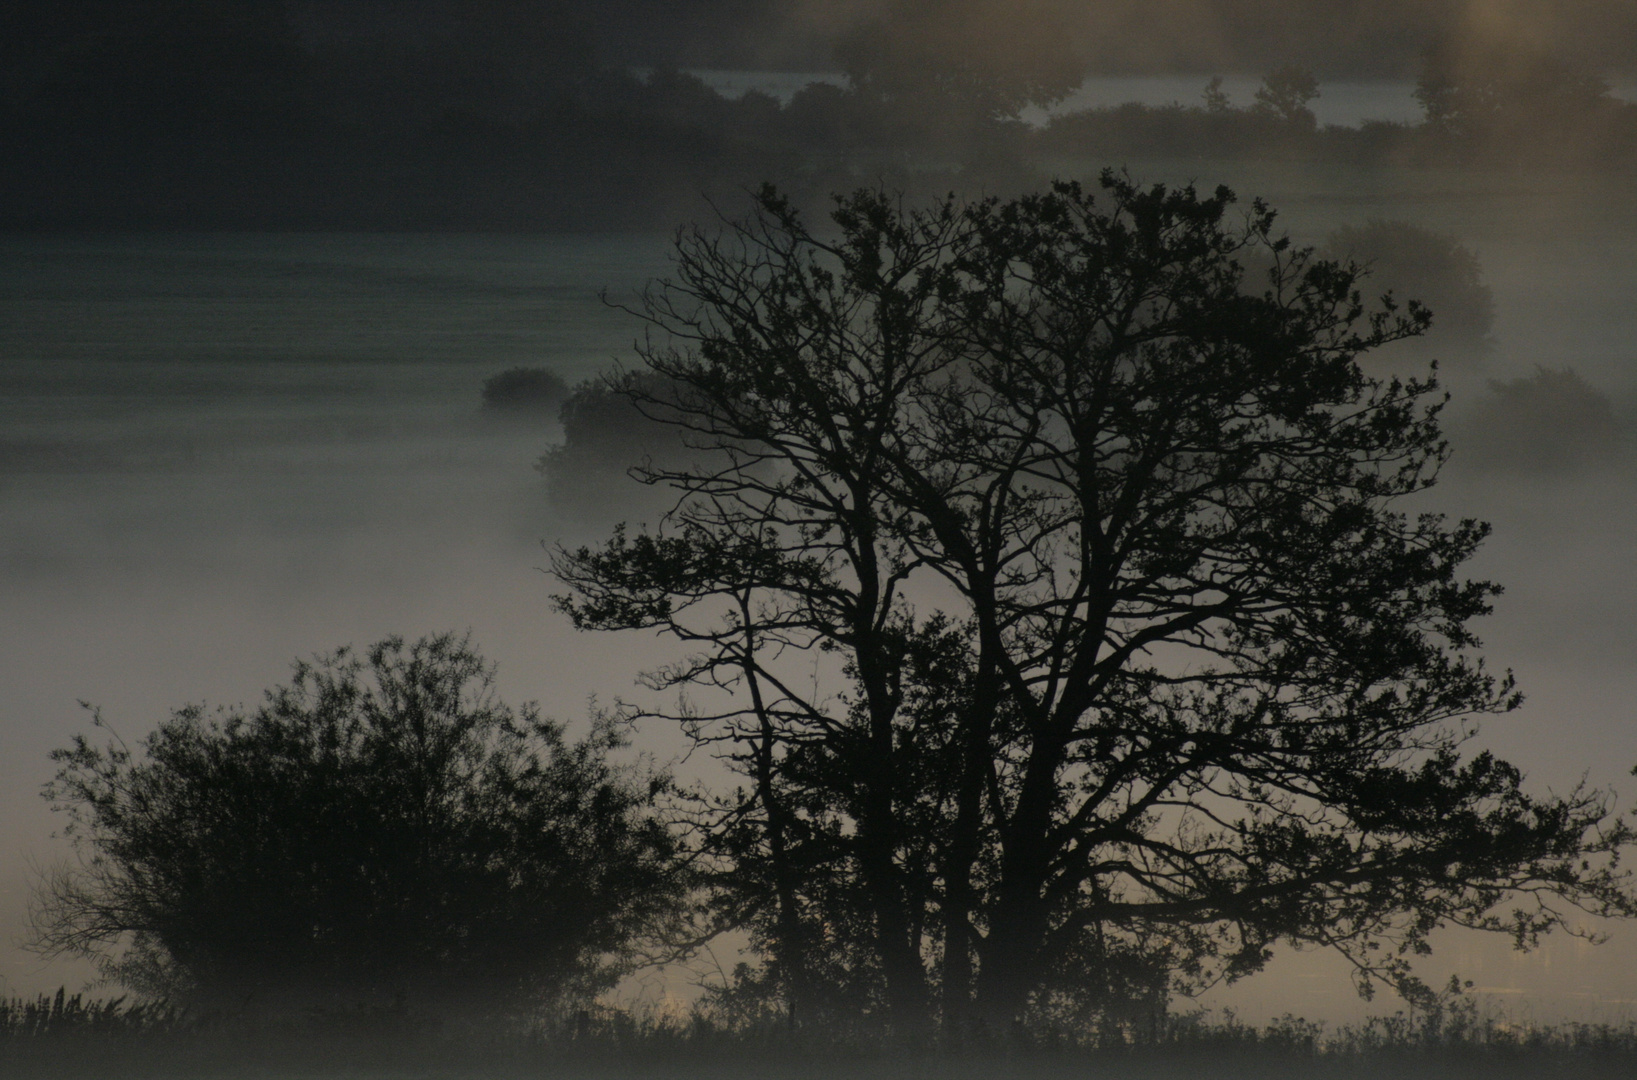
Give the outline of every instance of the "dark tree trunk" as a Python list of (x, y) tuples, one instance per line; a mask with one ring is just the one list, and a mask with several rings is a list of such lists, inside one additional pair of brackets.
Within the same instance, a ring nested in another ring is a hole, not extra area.
[(983, 823), (983, 792), (988, 771), (993, 767), (990, 740), (997, 701), (993, 656), (986, 650), (980, 650), (972, 697), (961, 717), (961, 760), (956, 796), (956, 810), (942, 868), (944, 887), (942, 920), (943, 954), (940, 976), (943, 1040), (952, 1045), (959, 1043), (972, 1020), (973, 992), (973, 916), (979, 903), (972, 874), (981, 850)]
[(992, 1030), (1007, 1030), (1020, 1019), (1031, 992), (1041, 983), (1042, 948), (1050, 924), (1045, 895), (1051, 869), (1053, 813), (1058, 775), (1064, 752), (1063, 741), (1045, 718), (1036, 722), (1036, 735), (1014, 813), (1001, 829), (1001, 876), (988, 920), (990, 929), (981, 949), (981, 966), (977, 986), (977, 1013)]
[(800, 1007), (810, 1004), (811, 988), (808, 939), (799, 911), (797, 874), (791, 864), (788, 844), (790, 833), (790, 816), (777, 790), (775, 754), (777, 735), (754, 669), (754, 646), (747, 633), (745, 671), (759, 725), (754, 755), (757, 792), (766, 816), (768, 849), (773, 871), (778, 939), (774, 954), (779, 965), (787, 999), (789, 1023), (793, 1029)]

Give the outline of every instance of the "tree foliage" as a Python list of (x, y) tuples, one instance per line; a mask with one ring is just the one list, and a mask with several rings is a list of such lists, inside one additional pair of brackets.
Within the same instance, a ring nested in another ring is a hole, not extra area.
[(98, 747), (81, 735), (54, 756), (61, 768), (44, 793), (65, 814), (81, 859), (45, 880), (34, 911), (36, 949), (95, 957), (114, 980), (154, 994), (223, 1003), (253, 998), (261, 1005), (342, 1005), (404, 997), (418, 1005), (508, 1008), (608, 986), (636, 938), (674, 911), (680, 888), (673, 837), (653, 808), (665, 778), (617, 766), (608, 759), (622, 739), (606, 719), (574, 744), (530, 705), (515, 711), (494, 697), (491, 668), (464, 640), (443, 634), (410, 644), (389, 637), (360, 657), (346, 649), (296, 666), (294, 676), (254, 711), (181, 708), (133, 750), (120, 741)]
[(575, 386), (560, 406), (561, 441), (551, 446), (538, 460), (535, 467), (545, 480), (548, 497), (557, 510), (576, 517), (599, 521), (618, 520), (621, 513), (639, 510), (656, 516), (670, 505), (661, 499), (632, 498), (645, 492), (626, 483), (630, 469), (662, 462), (667, 468), (692, 458), (675, 428), (655, 423), (633, 404), (625, 391), (637, 391), (646, 396), (663, 396), (670, 391), (664, 380), (638, 370), (614, 382), (594, 380)]
[[(1520, 146), (1531, 145), (1545, 159), (1564, 159), (1584, 154), (1588, 144), (1609, 140), (1629, 110), (1610, 94), (1610, 84), (1592, 71), (1536, 46), (1511, 43), (1506, 47), (1448, 38), (1437, 40), (1425, 51), (1414, 94), (1423, 111), (1427, 128), (1467, 159), (1515, 156)], [(1622, 134), (1613, 137), (1622, 143), (1629, 137)]]
[(660, 397), (626, 384), (637, 407), (682, 431), (706, 464), (642, 473), (681, 500), (660, 528), (557, 555), (562, 607), (582, 629), (654, 629), (680, 640), (687, 655), (647, 679), (680, 697), (671, 715), (742, 771), (745, 786), (705, 809), (724, 868), (717, 895), (722, 921), (751, 927), (769, 962), (760, 975), (795, 1007), (874, 1006), (901, 1033), (1055, 1013), (1094, 1015), (1259, 968), (1278, 939), (1331, 945), (1355, 963), (1362, 990), (1383, 979), (1414, 993), (1408, 961), (1444, 923), (1504, 931), (1526, 945), (1575, 909), (1631, 911), (1631, 893), (1610, 860), (1629, 835), (1595, 790), (1539, 799), (1523, 791), (1520, 771), (1486, 753), (1463, 753), (1472, 716), (1514, 706), (1512, 683), (1486, 673), (1470, 626), (1498, 589), (1458, 575), (1487, 527), (1394, 509), (1432, 484), (1445, 457), (1433, 381), (1377, 381), (1359, 370), (1358, 355), (1426, 328), (1420, 307), (1364, 315), (1355, 268), (1288, 246), (1262, 203), (1235, 218), (1231, 192), (1147, 187), (1108, 173), (1094, 191), (1068, 182), (1026, 197), (912, 209), (880, 190), (839, 198), (831, 230), (816, 230), (770, 188), (750, 221), (680, 237), (673, 276), (648, 292), (645, 370), (681, 389)]

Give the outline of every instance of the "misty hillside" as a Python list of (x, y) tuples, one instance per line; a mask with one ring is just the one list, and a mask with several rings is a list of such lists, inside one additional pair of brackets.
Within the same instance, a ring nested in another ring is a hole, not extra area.
[[(872, 176), (902, 184), (1012, 190), (1070, 160), (1083, 166), (1152, 158), (1280, 159), (1388, 167), (1468, 166), (1629, 173), (1637, 164), (1637, 107), (1610, 96), (1607, 79), (1628, 77), (1637, 48), (1637, 14), (1615, 0), (1583, 0), (1520, 16), (1476, 0), (1418, 3), (1210, 0), (1084, 5), (1063, 0), (772, 4), (763, 0), (628, 1), (568, 4), (521, 0), (324, 3), (317, 0), (64, 0), (25, 0), (0, 19), (0, 228), (659, 229), (748, 184), (770, 178), (812, 199)], [(1040, 132), (1018, 122), (1022, 110), (1064, 100), (1089, 76), (1170, 73), (1271, 75), (1286, 70), (1315, 81), (1311, 91), (1278, 90), (1242, 109), (1208, 97), (1197, 104), (1074, 111)], [(1416, 81), (1422, 121), (1317, 129), (1306, 104), (1331, 78)], [(689, 72), (699, 69), (837, 72), (781, 101), (759, 92), (725, 98)]]

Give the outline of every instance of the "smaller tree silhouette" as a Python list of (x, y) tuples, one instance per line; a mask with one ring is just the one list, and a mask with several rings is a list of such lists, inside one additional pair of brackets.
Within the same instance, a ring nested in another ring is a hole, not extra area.
[(492, 668), (462, 639), (446, 634), (409, 644), (389, 637), (360, 657), (347, 648), (305, 663), (255, 711), (180, 708), (133, 750), (118, 739), (99, 748), (82, 736), (52, 755), (61, 768), (43, 793), (67, 818), (79, 860), (44, 877), (34, 901), (32, 946), (41, 953), (93, 957), (109, 978), (150, 995), (215, 1002), (252, 1000), (273, 1009), (403, 1000), (418, 1007), (504, 1010), (610, 986), (637, 938), (675, 910), (680, 894), (674, 839), (653, 808), (666, 778), (610, 762), (622, 739), (607, 720), (575, 744), (530, 704), (516, 711), (495, 699)]
[(1557, 56), (1541, 51), (1479, 47), (1451, 40), (1436, 41), (1424, 54), (1414, 94), (1423, 111), (1426, 125), (1433, 134), (1455, 143), (1458, 151), (1466, 154), (1496, 152), (1509, 156), (1526, 149), (1537, 150), (1598, 130), (1618, 107), (1605, 80)]
[(1316, 125), (1316, 118), (1308, 104), (1320, 96), (1318, 80), (1311, 71), (1293, 65), (1284, 65), (1264, 77), (1261, 87), (1255, 92), (1253, 110), (1270, 115), (1287, 124), (1312, 130)]
[(1222, 115), (1231, 111), (1232, 107), (1230, 98), (1224, 89), (1224, 79), (1219, 75), (1215, 75), (1208, 81), (1202, 93), (1203, 102), (1205, 111), (1213, 115)]

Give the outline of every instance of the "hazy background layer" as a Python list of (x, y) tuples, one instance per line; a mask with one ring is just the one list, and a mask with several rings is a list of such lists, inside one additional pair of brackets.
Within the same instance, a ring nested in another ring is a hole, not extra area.
[[(603, 287), (624, 296), (665, 267), (665, 236), (280, 235), (0, 237), (0, 686), (0, 992), (30, 992), (86, 979), (83, 966), (46, 964), (18, 950), (29, 870), (63, 854), (38, 787), (53, 771), (45, 755), (88, 726), (76, 700), (95, 701), (127, 740), (185, 701), (250, 702), (286, 675), (292, 657), (385, 636), (467, 628), (500, 669), (501, 692), (567, 719), (583, 719), (589, 697), (631, 695), (634, 671), (660, 653), (648, 642), (574, 635), (550, 608), (540, 540), (595, 533), (619, 516), (619, 493), (609, 491), (605, 520), (564, 521), (547, 503), (533, 462), (555, 437), (554, 422), (482, 416), (478, 391), (486, 377), (518, 364), (550, 366), (572, 383), (627, 357), (636, 327), (596, 298)], [(1489, 468), (1460, 456), (1429, 505), (1493, 519), (1497, 531), (1473, 569), (1508, 585), (1486, 634), (1492, 664), (1515, 669), (1530, 700), (1521, 712), (1489, 722), (1482, 740), (1525, 767), (1536, 785), (1624, 784), (1637, 757), (1637, 675), (1630, 613), (1637, 608), (1637, 493), (1629, 442), (1615, 466), (1574, 473)], [(1629, 253), (1637, 244), (1637, 213), (1620, 193), (1506, 181), (1478, 187), (1451, 176), (1153, 162), (1139, 170), (1268, 194), (1298, 238), (1316, 243), (1335, 225), (1389, 216), (1459, 235), (1479, 256), (1498, 303), (1493, 356), (1449, 371), (1455, 423), (1494, 379), (1570, 364), (1612, 399), (1629, 426), (1637, 380), (1637, 318)], [(1567, 939), (1520, 958), (1500, 942), (1453, 936), (1423, 970), (1436, 982), (1455, 970), (1498, 999), (1547, 1015), (1625, 1015), (1637, 998), (1637, 934), (1612, 926), (1613, 942), (1597, 950)], [(1250, 1020), (1285, 1011), (1344, 1020), (1361, 1009), (1339, 964), (1302, 953), (1210, 1001), (1238, 1004)], [(675, 732), (650, 731), (643, 744), (664, 756), (679, 750)]]

